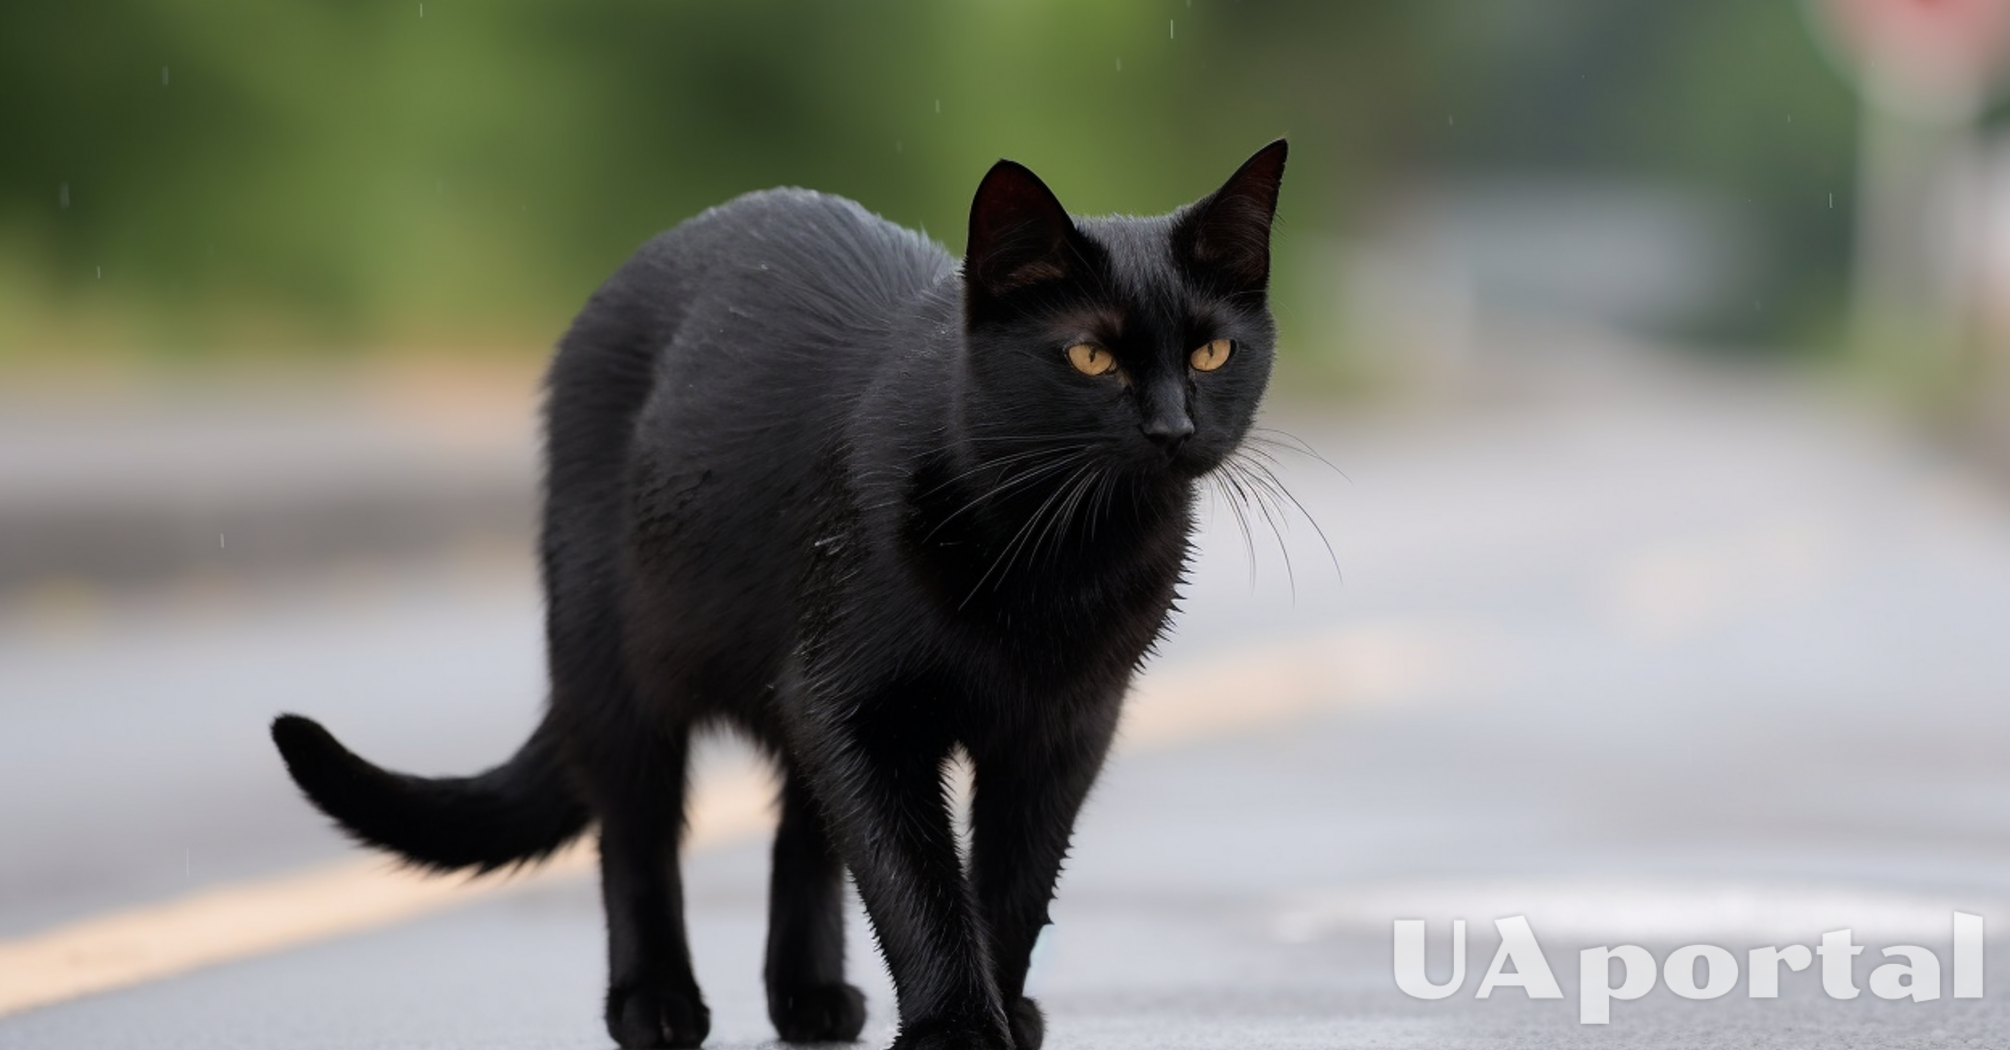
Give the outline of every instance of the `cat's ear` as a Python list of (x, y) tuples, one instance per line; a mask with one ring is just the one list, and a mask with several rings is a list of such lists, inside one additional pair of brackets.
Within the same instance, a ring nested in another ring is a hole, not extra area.
[(1000, 160), (989, 171), (978, 186), (972, 205), (964, 274), (970, 291), (994, 297), (1016, 289), (1066, 276), (1076, 255), (1072, 245), (1076, 232), (1072, 221), (1052, 191), (1030, 170), (1014, 161)]
[(1236, 289), (1260, 289), (1267, 285), (1270, 267), (1270, 234), (1287, 153), (1287, 141), (1281, 137), (1256, 152), (1215, 192), (1192, 205), (1181, 223), (1185, 252), (1200, 270), (1215, 274)]

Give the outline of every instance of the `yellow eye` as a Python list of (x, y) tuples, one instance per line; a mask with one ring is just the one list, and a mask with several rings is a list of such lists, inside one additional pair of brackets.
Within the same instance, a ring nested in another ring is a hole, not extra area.
[(1085, 375), (1094, 376), (1104, 375), (1116, 367), (1114, 357), (1104, 348), (1086, 343), (1079, 343), (1070, 346), (1067, 351), (1067, 355), (1074, 368)]
[(1191, 352), (1190, 363), (1195, 370), (1206, 372), (1218, 369), (1229, 360), (1233, 346), (1232, 341), (1225, 339), (1216, 339)]

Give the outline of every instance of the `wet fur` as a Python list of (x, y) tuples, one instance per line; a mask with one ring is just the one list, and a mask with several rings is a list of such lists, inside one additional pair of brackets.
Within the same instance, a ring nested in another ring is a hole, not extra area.
[[(752, 738), (783, 771), (765, 974), (771, 1020), (786, 1041), (855, 1039), (865, 1019), (862, 996), (843, 979), (842, 875), (854, 877), (897, 988), (901, 1047), (1038, 1048), (1043, 1021), (1022, 985), (1077, 813), (1105, 758), (1129, 679), (1165, 629), (1189, 554), (1196, 486), (1240, 445), (1268, 378), (1274, 334), (1266, 303), (1269, 227), (1285, 153), (1281, 140), (1257, 154), (1218, 192), (1167, 217), (1071, 220), (1030, 171), (1002, 161), (979, 186), (962, 266), (935, 244), (841, 199), (796, 189), (752, 193), (652, 239), (594, 295), (563, 340), (549, 372), (543, 556), (551, 694), (545, 721), (511, 761), (475, 778), (421, 779), (372, 767), (307, 718), (282, 715), (272, 732), (299, 786), (354, 837), (431, 869), (492, 868), (541, 857), (597, 822), (609, 933), (608, 1030), (622, 1046), (697, 1046), (710, 1026), (685, 945), (677, 853), (692, 732), (717, 723)], [(960, 859), (942, 776), (959, 748), (975, 766), (971, 856)], [(1086, 338), (1110, 348), (1124, 375), (1087, 378), (1068, 366), (1065, 347)], [(1234, 356), (1219, 372), (1193, 373), (1185, 355), (1211, 338), (1235, 339)]]

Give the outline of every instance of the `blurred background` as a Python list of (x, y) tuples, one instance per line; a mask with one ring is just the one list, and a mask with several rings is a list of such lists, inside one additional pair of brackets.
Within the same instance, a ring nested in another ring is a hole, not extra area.
[[(1168, 667), (1309, 665), (1314, 731), (1263, 739), (1247, 767), (1214, 753), (1164, 763), (1258, 809), (1279, 769), (1321, 847), (1253, 840), (1213, 876), (1291, 921), (1291, 945), (1348, 928), (1341, 886), (1533, 886), (1603, 870), (1619, 878), (1826, 878), (1856, 889), (2010, 899), (2010, 784), (1988, 744), (2010, 730), (2010, 505), (2010, 118), (1995, 87), (2010, 44), (2010, 3), (1989, 0), (1427, 0), (1390, 4), (1207, 0), (663, 4), (83, 0), (0, 11), (0, 829), (0, 936), (341, 855), (342, 845), (291, 797), (261, 736), (271, 712), (303, 709), (390, 766), (467, 772), (513, 747), (541, 702), (537, 593), (531, 577), (538, 369), (585, 296), (649, 235), (739, 192), (788, 183), (847, 195), (960, 251), (970, 190), (998, 156), (1030, 164), (1075, 212), (1160, 212), (1200, 195), (1275, 135), (1293, 141), (1274, 264), (1283, 356), (1267, 419), (1313, 453), (1276, 452), (1301, 508), (1211, 508), (1191, 609), (1168, 649)], [(1548, 822), (1471, 810), (1511, 744), (1549, 757)], [(1853, 770), (1849, 790), (1811, 791), (1818, 758)], [(1108, 806), (1167, 808), (1120, 780)], [(1589, 803), (1584, 783), (1648, 778)], [(1140, 876), (1109, 859), (1111, 887)]]
[(1059, 3), (598, 5), (588, 12), (535, 4), (204, 5), (122, 0), (14, 10), (6, 16), (3, 110), (10, 155), (0, 180), (1, 345), (13, 366), (116, 355), (156, 367), (251, 359), (541, 355), (589, 291), (645, 237), (704, 207), (753, 188), (795, 183), (843, 194), (958, 247), (973, 181), (999, 155), (1032, 163), (1076, 211), (1157, 212), (1192, 198), (1265, 138), (1288, 132), (1294, 140), (1292, 198), (1281, 238), (1294, 354), (1350, 371), (1345, 333), (1381, 281), (1466, 304), (1557, 307), (1746, 354), (1821, 356), (1838, 353), (1849, 305), (1863, 119), (1855, 91), (1796, 2), (1524, 0), (1389, 5), (1156, 1), (1078, 7)]

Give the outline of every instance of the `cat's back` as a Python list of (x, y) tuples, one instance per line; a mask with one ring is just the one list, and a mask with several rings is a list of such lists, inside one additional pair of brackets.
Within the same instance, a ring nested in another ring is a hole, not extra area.
[[(886, 370), (900, 368), (924, 341), (905, 337), (931, 312), (956, 302), (955, 262), (941, 247), (842, 198), (797, 188), (751, 193), (702, 213), (648, 241), (596, 292), (565, 337), (548, 375), (546, 553), (553, 586), (601, 574), (612, 565), (619, 535), (634, 566), (674, 587), (686, 605), (713, 596), (739, 610), (782, 609), (811, 525), (809, 508), (832, 472), (833, 451), (859, 401)], [(757, 635), (782, 626), (778, 623), (740, 625)]]
[(779, 286), (805, 295), (804, 305), (814, 305), (819, 298), (862, 306), (894, 306), (953, 270), (955, 262), (941, 247), (915, 231), (882, 218), (848, 198), (795, 187), (784, 187), (749, 193), (710, 209), (665, 234), (666, 250), (690, 252), (728, 268), (714, 268), (711, 275), (724, 283), (771, 274), (785, 279)]
[(650, 454), (653, 442), (675, 444), (680, 459), (757, 454), (763, 458), (812, 455), (811, 442), (830, 433), (878, 371), (889, 365), (889, 348), (913, 344), (895, 334), (912, 326), (925, 301), (941, 289), (956, 263), (940, 246), (841, 197), (795, 188), (750, 193), (704, 212), (654, 239), (631, 261), (657, 282), (650, 294), (676, 312), (655, 344), (650, 397), (637, 432), (638, 454)]
[[(787, 415), (814, 409), (869, 372), (884, 356), (872, 351), (914, 310), (916, 302), (954, 270), (954, 259), (922, 235), (876, 216), (849, 199), (802, 189), (782, 188), (750, 193), (702, 213), (650, 240), (608, 284), (652, 322), (652, 416), (720, 410), (762, 413), (779, 401), (794, 401)], [(818, 406), (803, 402), (814, 393)]]
[(591, 297), (562, 341), (547, 378), (548, 469), (555, 488), (608, 484), (652, 432), (679, 431), (680, 447), (693, 453), (718, 443), (708, 435), (759, 432), (758, 440), (774, 443), (840, 410), (846, 391), (860, 386), (883, 361), (890, 332), (954, 271), (956, 263), (940, 246), (843, 198), (795, 187), (749, 193), (696, 215), (646, 242)]
[[(654, 274), (672, 275), (685, 300), (686, 322), (708, 323), (726, 335), (763, 335), (780, 339), (780, 350), (799, 343), (836, 339), (853, 341), (885, 328), (914, 298), (952, 272), (955, 262), (943, 249), (916, 232), (879, 217), (850, 199), (798, 188), (779, 188), (747, 194), (702, 213), (649, 241), (630, 263)], [(745, 344), (735, 349), (734, 357), (761, 356), (763, 348)], [(679, 333), (692, 342), (704, 341), (706, 329)]]

